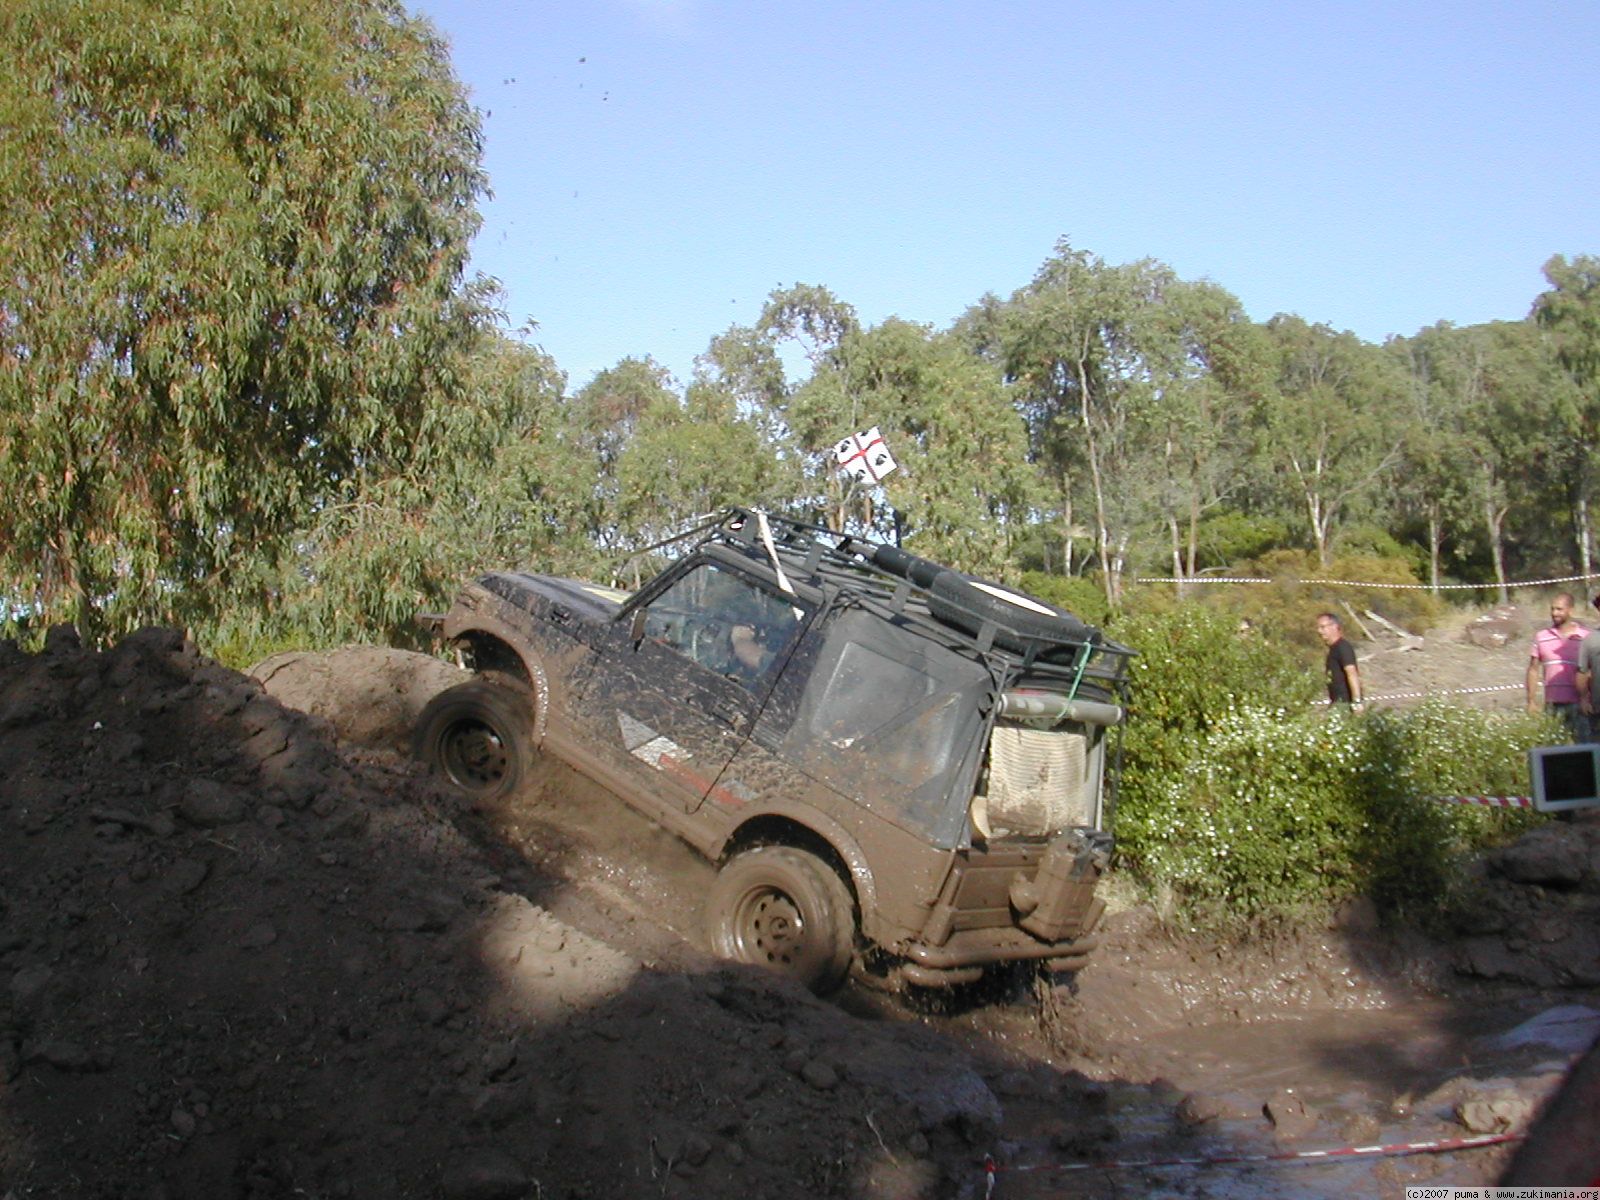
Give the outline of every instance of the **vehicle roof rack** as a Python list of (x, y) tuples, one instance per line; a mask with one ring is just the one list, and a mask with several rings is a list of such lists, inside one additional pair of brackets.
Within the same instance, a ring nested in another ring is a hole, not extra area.
[[(1070, 670), (1078, 681), (1086, 677), (1119, 684), (1135, 651), (1103, 636), (1098, 629), (1082, 623), (1082, 633), (1045, 634), (997, 620), (945, 594), (934, 600), (933, 581), (939, 574), (950, 572), (965, 580), (972, 577), (873, 540), (813, 522), (743, 507), (732, 507), (708, 529), (697, 545), (721, 543), (764, 561), (769, 560), (766, 538), (783, 561), (783, 569), (816, 586), (850, 589), (876, 599), (890, 617), (922, 620), (983, 654), (999, 653), (1027, 668)], [(960, 611), (965, 630), (935, 616), (934, 608)], [(1006, 632), (1005, 645), (995, 642), (1000, 632)]]

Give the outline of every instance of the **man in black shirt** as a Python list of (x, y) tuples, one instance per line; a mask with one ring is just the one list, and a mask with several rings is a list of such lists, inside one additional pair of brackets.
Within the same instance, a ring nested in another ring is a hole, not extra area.
[(1363, 707), (1362, 690), (1354, 647), (1343, 637), (1341, 621), (1331, 613), (1323, 612), (1316, 617), (1316, 629), (1328, 648), (1325, 664), (1329, 702), (1349, 704), (1358, 711)]

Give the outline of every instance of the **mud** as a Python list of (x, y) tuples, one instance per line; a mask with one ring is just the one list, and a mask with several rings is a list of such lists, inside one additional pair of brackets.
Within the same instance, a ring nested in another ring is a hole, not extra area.
[[(885, 996), (856, 988), (827, 1005), (778, 981), (709, 960), (696, 945), (707, 867), (583, 781), (552, 767), (523, 804), (472, 812), (392, 749), (416, 695), (392, 682), (394, 716), (357, 727), (342, 700), (319, 717), (278, 703), (297, 671), (281, 664), (261, 683), (213, 665), (173, 631), (150, 630), (97, 654), (61, 631), (38, 656), (0, 648), (0, 1196), (187, 1197), (984, 1196), (992, 1154), (994, 1196), (1397, 1194), (1404, 1182), (1483, 1184), (1498, 1177), (1511, 1146), (1394, 1159), (1066, 1170), (1090, 1162), (1267, 1155), (1342, 1145), (1437, 1139), (1523, 1126), (1597, 1028), (1600, 994), (1582, 982), (1584, 946), (1565, 937), (1532, 945), (1513, 924), (1498, 933), (1512, 969), (1480, 975), (1461, 946), (1390, 937), (1356, 913), (1320, 937), (1230, 953), (1171, 940), (1148, 911), (1117, 913), (1103, 951), (1077, 978), (1012, 978), (949, 996)], [(1515, 913), (1538, 919), (1595, 893), (1592, 873), (1563, 884), (1535, 881), (1487, 863), (1484, 878)], [(1576, 821), (1556, 834), (1591, 865), (1600, 826)], [(334, 673), (361, 706), (366, 656), (356, 653)], [(1518, 973), (1517, 954), (1548, 974)]]

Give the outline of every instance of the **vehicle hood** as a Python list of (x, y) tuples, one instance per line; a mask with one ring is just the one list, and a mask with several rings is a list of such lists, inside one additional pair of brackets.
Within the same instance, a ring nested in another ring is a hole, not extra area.
[(554, 606), (564, 607), (580, 620), (597, 624), (607, 622), (616, 616), (628, 593), (577, 579), (517, 572), (496, 572), (479, 579), (480, 586), (508, 603), (531, 613), (546, 613)]

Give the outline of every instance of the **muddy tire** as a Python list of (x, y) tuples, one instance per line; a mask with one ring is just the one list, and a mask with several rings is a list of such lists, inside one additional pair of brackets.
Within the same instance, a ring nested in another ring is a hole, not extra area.
[(475, 679), (440, 693), (430, 701), (419, 716), (412, 742), (414, 756), (436, 770), (462, 791), (477, 798), (498, 799), (513, 795), (530, 776), (535, 752), (533, 742), (534, 705), (530, 693), (501, 677)]
[(707, 926), (712, 950), (723, 957), (768, 968), (799, 981), (819, 996), (829, 994), (841, 985), (850, 967), (855, 937), (853, 906), (847, 886), (831, 868), (810, 853), (789, 847), (765, 846), (739, 854), (722, 868), (707, 900)]

